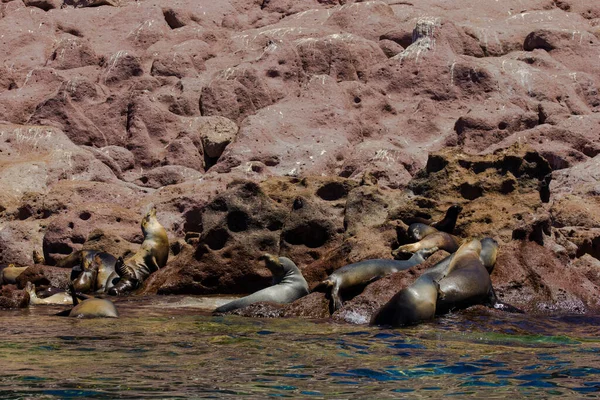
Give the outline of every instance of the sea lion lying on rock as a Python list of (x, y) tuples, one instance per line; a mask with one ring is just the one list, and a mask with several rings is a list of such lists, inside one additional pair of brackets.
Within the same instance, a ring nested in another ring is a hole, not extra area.
[(347, 265), (340, 268), (335, 271), (313, 289), (313, 291), (325, 291), (329, 290), (331, 300), (330, 309), (332, 313), (341, 308), (343, 304), (340, 292), (343, 292), (355, 287), (363, 288), (370, 283), (388, 274), (408, 269), (421, 263), (439, 249), (435, 248), (425, 249), (416, 252), (409, 260), (370, 259)]
[(283, 257), (277, 257), (270, 254), (265, 254), (259, 258), (265, 261), (266, 267), (270, 270), (273, 275), (273, 282), (272, 286), (258, 291), (250, 295), (234, 300), (215, 309), (213, 313), (222, 313), (244, 307), (257, 302), (272, 302), (280, 304), (290, 303), (308, 294), (308, 285), (299, 268), (289, 258)]
[(396, 258), (401, 254), (417, 253), (419, 250), (436, 248), (442, 250), (452, 253), (456, 252), (459, 247), (459, 241), (456, 237), (445, 232), (436, 231), (428, 234), (422, 238), (422, 239), (415, 243), (406, 244), (401, 246), (392, 252), (392, 255)]
[(139, 250), (132, 256), (125, 260), (121, 257), (118, 258), (114, 269), (121, 279), (111, 288), (107, 291), (111, 295), (119, 295), (137, 289), (146, 278), (152, 273), (165, 266), (167, 262), (169, 251), (169, 242), (165, 228), (159, 223), (156, 217), (156, 209), (152, 208), (143, 218), (141, 224), (144, 239)]
[[(416, 223), (423, 225), (430, 226), (438, 231), (446, 232), (447, 233), (452, 234), (455, 228), (458, 216), (462, 210), (462, 207), (459, 205), (453, 205), (448, 208), (444, 217), (442, 220), (434, 223), (428, 220), (418, 217), (414, 217), (404, 221), (406, 223), (411, 225)], [(419, 240), (422, 238), (418, 238), (415, 240)]]
[(30, 300), (29, 303), (31, 305), (62, 305), (73, 304), (73, 300), (72, 295), (66, 292), (62, 292), (56, 293), (48, 297), (43, 298), (39, 297), (36, 293), (34, 284), (30, 282), (26, 282), (25, 290), (29, 295)]
[[(522, 312), (507, 304), (499, 302), (494, 292), (490, 278), (490, 274), (494, 267), (498, 249), (498, 243), (490, 237), (480, 240), (473, 240), (466, 242), (452, 255), (443, 260), (423, 273), (413, 284), (399, 292), (372, 317), (371, 324), (382, 325), (401, 326), (414, 324), (427, 320), (433, 319), (435, 315), (444, 314), (451, 310), (481, 304), (511, 312)], [(432, 298), (435, 302), (432, 307)]]
[(113, 256), (107, 253), (101, 252), (93, 252), (93, 256), (91, 260), (88, 256), (82, 258), (81, 267), (81, 272), (73, 278), (73, 270), (71, 276), (74, 287), (78, 292), (87, 293), (93, 292), (96, 293), (103, 293), (112, 288), (119, 277), (115, 270), (115, 266), (117, 259)]
[(0, 271), (0, 285), (12, 284), (16, 284), (16, 280), (18, 276), (22, 273), (28, 268), (27, 266), (23, 267), (18, 267), (13, 264), (10, 264)]

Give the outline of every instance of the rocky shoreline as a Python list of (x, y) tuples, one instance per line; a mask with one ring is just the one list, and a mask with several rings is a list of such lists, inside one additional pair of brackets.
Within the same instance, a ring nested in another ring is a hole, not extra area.
[[(340, 266), (370, 258), (392, 258), (391, 251), (406, 241), (406, 220), (413, 216), (438, 220), (452, 203), (464, 207), (456, 227), (459, 238), (491, 236), (501, 244), (492, 280), (500, 299), (533, 313), (598, 313), (600, 278), (600, 95), (600, 7), (593, 1), (510, 1), (479, 8), (468, 2), (340, 2), (275, 0), (258, 2), (12, 0), (0, 3), (1, 50), (5, 61), (0, 67), (0, 180), (0, 263), (33, 266), (17, 283), (1, 287), (0, 308), (26, 306), (25, 282), (50, 282), (64, 287), (68, 272), (51, 266), (75, 250), (96, 249), (123, 256), (135, 252), (142, 240), (139, 218), (153, 205), (170, 238), (171, 252), (167, 266), (152, 275), (137, 294), (232, 294), (252, 292), (269, 285), (270, 273), (256, 260), (265, 252), (291, 258), (299, 266), (311, 287)], [(358, 323), (434, 261), (429, 261), (408, 274), (399, 273), (376, 281), (332, 317)], [(286, 307), (258, 305), (252, 315), (328, 316), (327, 302), (322, 293), (314, 293)], [(34, 265), (32, 251), (43, 251), (47, 265)]]

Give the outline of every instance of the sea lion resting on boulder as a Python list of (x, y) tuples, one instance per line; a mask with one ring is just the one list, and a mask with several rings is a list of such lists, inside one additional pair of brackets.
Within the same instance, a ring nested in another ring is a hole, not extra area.
[(0, 285), (11, 284), (16, 284), (16, 280), (18, 276), (22, 273), (28, 268), (27, 266), (23, 267), (18, 267), (13, 264), (10, 264), (0, 271)]
[(62, 305), (73, 304), (73, 299), (71, 294), (64, 292), (60, 292), (52, 295), (48, 297), (44, 298), (39, 297), (36, 293), (34, 284), (30, 282), (26, 282), (25, 290), (29, 295), (30, 300), (29, 305)]
[(451, 310), (481, 304), (511, 312), (522, 312), (516, 308), (498, 301), (491, 283), (490, 274), (495, 264), (498, 246), (496, 241), (490, 238), (485, 238), (480, 241), (475, 239), (462, 245), (456, 253), (448, 257), (426, 271), (410, 286), (400, 291), (373, 316), (370, 324), (399, 326), (410, 325), (423, 321), (433, 319), (436, 314), (444, 314)]
[[(459, 205), (451, 205), (447, 210), (444, 218), (440, 221), (433, 223), (430, 221), (423, 218), (417, 217), (409, 218), (408, 220), (404, 220), (405, 223), (413, 225), (418, 224), (432, 227), (433, 228), (438, 231), (442, 231), (447, 233), (452, 234), (455, 228), (458, 216), (462, 210), (462, 207)], [(423, 238), (416, 238), (417, 241)]]
[(139, 250), (132, 256), (125, 260), (121, 257), (118, 258), (114, 269), (121, 279), (111, 288), (107, 291), (111, 295), (119, 295), (134, 290), (139, 287), (144, 280), (152, 273), (165, 266), (167, 262), (169, 250), (169, 242), (165, 228), (159, 223), (156, 217), (156, 209), (152, 208), (143, 218), (141, 224), (141, 228), (144, 236), (144, 240)]
[(456, 237), (445, 232), (437, 231), (425, 235), (419, 242), (399, 246), (400, 247), (391, 253), (396, 258), (400, 254), (406, 254), (415, 253), (419, 250), (437, 248), (452, 253), (456, 252), (459, 247), (459, 241)]
[(81, 261), (79, 264), (74, 266), (71, 272), (71, 280), (75, 288), (78, 292), (87, 293), (93, 292), (98, 293), (103, 293), (112, 287), (119, 277), (115, 270), (116, 258), (108, 253), (90, 250), (82, 250), (80, 255)]
[(408, 269), (421, 263), (438, 249), (434, 248), (421, 250), (415, 253), (410, 259), (406, 260), (372, 259), (359, 262), (347, 265), (340, 268), (335, 271), (313, 289), (313, 291), (325, 291), (330, 288), (330, 294), (331, 300), (330, 309), (333, 312), (341, 308), (343, 304), (340, 292), (346, 291), (354, 287), (363, 287), (388, 274)]
[(272, 302), (280, 304), (290, 303), (308, 294), (308, 285), (299, 268), (289, 258), (283, 257), (276, 257), (270, 254), (265, 254), (259, 258), (265, 261), (266, 267), (270, 270), (273, 275), (273, 282), (272, 286), (258, 291), (252, 294), (230, 302), (219, 307), (214, 310), (215, 313), (221, 313), (230, 311), (247, 306), (254, 303), (261, 302)]

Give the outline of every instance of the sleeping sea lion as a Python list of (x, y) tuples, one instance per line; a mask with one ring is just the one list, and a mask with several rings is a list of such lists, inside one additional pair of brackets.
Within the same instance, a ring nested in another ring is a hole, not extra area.
[(407, 231), (408, 237), (416, 241), (420, 241), (427, 236), (434, 233), (439, 232), (437, 229), (429, 225), (422, 223), (414, 223), (409, 226)]
[(90, 257), (82, 257), (81, 266), (81, 272), (72, 280), (74, 287), (78, 292), (87, 293), (93, 292), (98, 293), (103, 293), (111, 288), (119, 277), (115, 270), (116, 259), (111, 254), (100, 252), (90, 252), (87, 254), (93, 254), (93, 257), (90, 261)]
[(372, 318), (370, 324), (375, 325), (389, 325), (397, 327), (416, 324), (420, 322), (433, 319), (435, 315), (439, 288), (437, 283), (431, 275), (423, 274), (415, 282), (408, 287), (401, 290), (393, 296), (391, 300), (376, 312)]
[(219, 307), (214, 310), (215, 313), (222, 313), (244, 307), (257, 302), (272, 302), (282, 304), (290, 303), (308, 294), (308, 285), (299, 268), (289, 259), (285, 257), (276, 257), (270, 254), (265, 254), (259, 258), (265, 261), (265, 264), (273, 275), (273, 282), (272, 286), (258, 291), (252, 294), (230, 302)]
[(167, 262), (169, 251), (169, 242), (165, 228), (160, 224), (156, 217), (156, 209), (152, 208), (143, 218), (141, 224), (144, 239), (139, 250), (132, 256), (125, 260), (121, 257), (118, 258), (115, 266), (115, 270), (121, 279), (112, 287), (107, 292), (112, 295), (119, 295), (137, 289), (146, 278), (152, 273), (165, 266)]
[(73, 299), (70, 293), (63, 292), (57, 293), (45, 298), (40, 298), (36, 293), (34, 284), (30, 282), (26, 282), (25, 290), (29, 295), (30, 301), (29, 305), (60, 305), (73, 304)]
[(347, 265), (340, 268), (335, 271), (313, 289), (313, 291), (321, 291), (330, 289), (331, 305), (332, 312), (340, 309), (343, 304), (340, 292), (346, 291), (351, 288), (358, 286), (360, 290), (370, 283), (388, 274), (408, 269), (421, 263), (437, 250), (437, 248), (419, 250), (409, 260), (401, 260), (375, 259), (367, 260)]
[(401, 254), (411, 253), (415, 253), (419, 250), (437, 248), (441, 250), (444, 250), (450, 253), (454, 253), (459, 248), (459, 241), (456, 237), (445, 232), (438, 231), (427, 235), (418, 242), (409, 244), (402, 245), (392, 252), (392, 254), (395, 258)]

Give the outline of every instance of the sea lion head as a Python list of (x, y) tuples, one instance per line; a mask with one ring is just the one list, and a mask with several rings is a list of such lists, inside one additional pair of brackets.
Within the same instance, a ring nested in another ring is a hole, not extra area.
[(481, 247), (480, 258), (484, 266), (490, 274), (492, 272), (495, 265), (498, 251), (498, 245), (497, 241), (489, 237), (481, 239)]
[(414, 223), (409, 226), (407, 232), (408, 236), (412, 239), (416, 241), (421, 241), (425, 236), (439, 231), (437, 229), (429, 225), (422, 223)]
[(153, 224), (157, 223), (156, 214), (156, 208), (152, 207), (146, 214), (142, 219), (141, 224), (142, 231), (144, 235), (145, 236), (150, 229), (151, 231)]
[(457, 217), (463, 209), (462, 206), (458, 205), (453, 205), (449, 207), (447, 211), (447, 215), (451, 217)]
[(259, 257), (259, 260), (264, 261), (266, 266), (271, 272), (274, 278), (278, 277), (282, 277), (284, 274), (284, 269), (279, 257), (273, 255), (268, 253), (266, 253)]
[(76, 291), (87, 293), (86, 292), (94, 291), (100, 264), (102, 264), (102, 260), (97, 253), (91, 261), (87, 257), (83, 257), (81, 265), (83, 270), (79, 274), (73, 281), (72, 283)]

